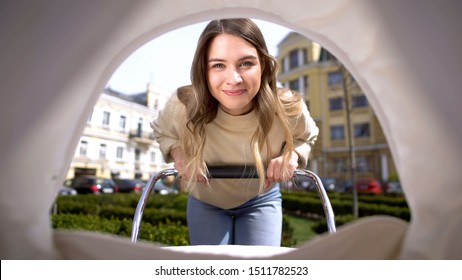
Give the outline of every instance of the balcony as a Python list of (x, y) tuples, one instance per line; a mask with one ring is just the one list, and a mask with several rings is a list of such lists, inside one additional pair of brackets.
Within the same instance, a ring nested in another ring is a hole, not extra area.
[(152, 145), (150, 144), (154, 143), (154, 134), (151, 132), (147, 132), (136, 130), (132, 130), (134, 131), (130, 131), (129, 135), (129, 139), (136, 142), (136, 143), (144, 145)]

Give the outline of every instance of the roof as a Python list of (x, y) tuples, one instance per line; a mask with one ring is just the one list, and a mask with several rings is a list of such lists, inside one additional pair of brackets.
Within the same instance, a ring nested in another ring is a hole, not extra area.
[(145, 106), (147, 106), (147, 99), (146, 92), (142, 92), (133, 94), (128, 94), (120, 92), (117, 91), (109, 87), (105, 88), (104, 93), (105, 93), (112, 96), (117, 97), (121, 99), (139, 104)]

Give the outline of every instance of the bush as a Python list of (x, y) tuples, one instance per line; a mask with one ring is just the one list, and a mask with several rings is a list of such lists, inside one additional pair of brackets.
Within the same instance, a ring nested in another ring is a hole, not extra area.
[[(52, 216), (53, 228), (57, 229), (80, 230), (93, 231), (112, 234), (126, 237), (130, 237), (133, 219), (140, 195), (134, 194), (113, 194), (111, 195), (80, 195), (71, 197), (69, 196), (58, 197), (56, 214)], [(189, 245), (189, 238), (186, 215), (187, 195), (182, 194), (178, 195), (154, 195), (150, 197), (144, 210), (142, 223), (139, 234), (139, 238), (145, 240), (171, 246), (185, 245)], [(282, 246), (291, 246), (295, 244), (293, 237), (293, 230), (287, 220), (283, 217), (283, 223)]]
[[(340, 215), (335, 217), (335, 221), (336, 227), (338, 227), (342, 225), (350, 222), (356, 220), (356, 216), (349, 214), (351, 215)], [(319, 220), (314, 224), (312, 228), (316, 233), (321, 234), (328, 231), (327, 223), (326, 219), (322, 219), (320, 220)]]
[[(358, 196), (358, 209), (360, 217), (375, 215), (388, 215), (400, 218), (407, 221), (410, 221), (410, 212), (405, 199), (401, 197), (381, 196), (362, 194)], [(295, 193), (283, 193), (283, 208), (290, 213), (303, 216), (321, 217), (325, 217), (322, 203), (317, 194), (312, 192), (299, 192)], [(336, 216), (341, 215), (347, 215), (352, 214), (353, 204), (351, 194), (329, 193), (329, 197), (330, 203)]]
[[(53, 227), (65, 229), (95, 231), (130, 237), (133, 217), (140, 198), (140, 194), (112, 194), (110, 195), (83, 195), (58, 197), (56, 215), (52, 215)], [(189, 245), (186, 216), (187, 194), (177, 195), (152, 195), (149, 199), (144, 210), (142, 224), (139, 236), (142, 239), (167, 245)], [(327, 230), (323, 206), (317, 192), (293, 191), (283, 191), (283, 208), (285, 213), (317, 219), (312, 229), (317, 233), (321, 233)], [(383, 195), (376, 195), (358, 194), (358, 208), (360, 217), (375, 215), (388, 215), (400, 218), (404, 220), (410, 220), (410, 212), (404, 197), (395, 197)], [(336, 224), (338, 226), (356, 219), (352, 214), (352, 194), (328, 193), (331, 204), (335, 214)], [(290, 247), (297, 243), (293, 238), (293, 230), (285, 215), (283, 221), (282, 245)]]
[[(128, 238), (131, 236), (132, 226), (132, 221), (125, 219), (120, 220), (115, 218), (108, 219), (90, 215), (61, 214), (59, 215), (52, 215), (52, 224), (54, 229), (78, 230), (91, 231), (112, 234)], [(147, 222), (143, 222), (140, 229), (139, 235), (139, 239), (163, 244), (171, 246), (181, 246), (189, 244), (189, 237), (187, 227), (179, 223), (160, 223), (155, 226)]]

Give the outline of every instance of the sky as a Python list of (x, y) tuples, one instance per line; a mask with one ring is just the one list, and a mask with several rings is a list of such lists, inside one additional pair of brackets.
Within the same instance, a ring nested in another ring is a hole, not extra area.
[[(200, 34), (208, 22), (203, 22), (196, 24), (187, 26), (162, 35), (156, 38), (142, 46), (129, 56), (115, 71), (108, 82), (107, 86), (119, 92), (127, 94), (145, 92), (148, 82), (163, 91), (172, 92), (177, 88), (190, 83), (190, 69), (198, 38)], [(269, 51), (273, 56), (277, 56), (277, 46), (291, 30), (279, 25), (269, 22), (258, 20), (254, 20), (260, 28), (265, 38)]]

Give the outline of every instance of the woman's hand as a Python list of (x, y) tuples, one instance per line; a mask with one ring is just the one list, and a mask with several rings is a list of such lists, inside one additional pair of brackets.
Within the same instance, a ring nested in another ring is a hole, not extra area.
[[(278, 182), (283, 180), (283, 169), (284, 171), (283, 164), (283, 156), (281, 156), (271, 160), (269, 163), (266, 174), (267, 180), (267, 185), (268, 187), (270, 182)], [(288, 162), (288, 168), (289, 174), (293, 174), (293, 173), (296, 169), (298, 166), (298, 161), (299, 157), (298, 154), (293, 151), (292, 150), (291, 156)], [(288, 179), (290, 178), (285, 178)]]
[[(180, 147), (174, 147), (170, 152), (170, 153), (173, 158), (174, 162), (174, 167), (178, 172), (179, 176), (186, 180), (190, 180), (191, 176), (191, 175), (190, 171), (186, 168), (187, 163), (183, 152)], [(207, 182), (207, 180), (201, 175), (197, 175), (195, 179), (193, 178), (192, 182)]]

